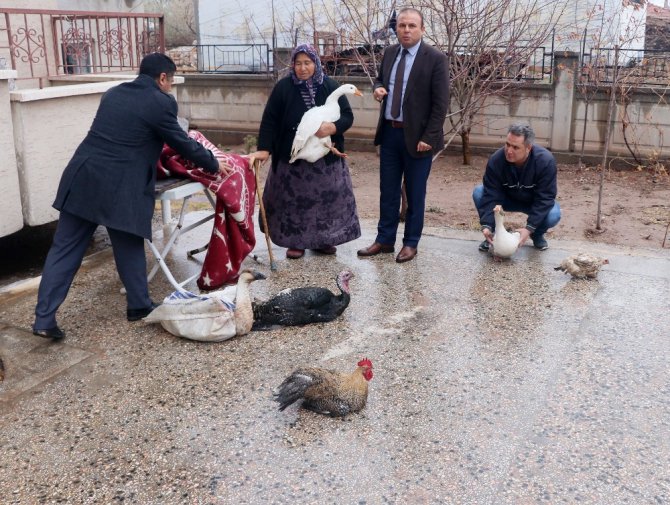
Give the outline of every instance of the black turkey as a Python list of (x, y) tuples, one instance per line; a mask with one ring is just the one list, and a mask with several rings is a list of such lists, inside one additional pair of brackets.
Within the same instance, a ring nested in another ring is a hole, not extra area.
[(326, 288), (318, 287), (302, 287), (285, 289), (266, 301), (253, 303), (254, 322), (251, 330), (270, 330), (274, 326), (290, 326), (331, 321), (344, 312), (350, 301), (349, 282), (354, 276), (352, 272), (345, 270), (337, 274), (336, 283), (341, 293), (336, 295)]

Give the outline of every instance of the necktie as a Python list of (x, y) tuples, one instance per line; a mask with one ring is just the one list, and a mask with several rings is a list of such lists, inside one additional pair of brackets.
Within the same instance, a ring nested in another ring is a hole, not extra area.
[(401, 102), (403, 89), (403, 85), (405, 65), (405, 57), (408, 53), (408, 49), (403, 49), (401, 57), (396, 70), (395, 81), (393, 93), (391, 112), (392, 117), (396, 118), (400, 116), (401, 108)]

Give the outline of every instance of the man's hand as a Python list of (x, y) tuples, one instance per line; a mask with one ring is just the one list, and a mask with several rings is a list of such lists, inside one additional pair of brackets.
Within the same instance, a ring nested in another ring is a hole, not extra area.
[(486, 240), (489, 244), (492, 244), (493, 240), (493, 232), (488, 228), (484, 228), (483, 227), (482, 232)]
[(430, 151), (433, 148), (428, 144), (424, 142), (420, 141), (419, 141), (417, 145), (417, 151), (420, 152)]
[(322, 138), (336, 134), (336, 126), (331, 122), (322, 122), (320, 127), (315, 133), (315, 137)]
[(381, 102), (386, 95), (388, 94), (387, 90), (383, 87), (377, 87), (373, 92), (373, 96), (376, 101)]
[(222, 175), (226, 176), (230, 175), (233, 171), (233, 168), (228, 165), (225, 161), (221, 160), (219, 160), (219, 171)]
[(529, 237), (531, 233), (528, 229), (524, 227), (525, 228), (521, 228), (514, 230), (520, 233), (520, 238), (519, 247), (523, 246)]

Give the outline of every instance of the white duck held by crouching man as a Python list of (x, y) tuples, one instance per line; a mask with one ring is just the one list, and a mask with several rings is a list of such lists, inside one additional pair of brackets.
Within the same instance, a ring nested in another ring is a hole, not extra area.
[(518, 249), (520, 244), (521, 236), (518, 231), (510, 232), (504, 227), (504, 211), (501, 205), (497, 205), (493, 208), (495, 223), (495, 233), (491, 242), (490, 251), (496, 260), (511, 258)]
[(330, 152), (345, 158), (346, 154), (342, 153), (333, 146), (330, 134), (320, 138), (316, 135), (324, 122), (333, 123), (339, 119), (341, 113), (338, 99), (345, 94), (364, 96), (353, 84), (344, 84), (335, 89), (327, 98), (324, 105), (311, 108), (305, 112), (298, 126), (292, 146), (290, 164), (299, 159), (314, 163)]

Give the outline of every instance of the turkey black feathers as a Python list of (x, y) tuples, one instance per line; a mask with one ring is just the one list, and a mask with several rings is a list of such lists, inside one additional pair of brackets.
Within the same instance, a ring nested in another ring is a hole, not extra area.
[(326, 288), (320, 287), (302, 287), (285, 289), (266, 301), (253, 303), (254, 322), (251, 330), (268, 330), (275, 326), (290, 326), (331, 321), (343, 313), (350, 301), (349, 280), (354, 277), (352, 272), (345, 270), (338, 274), (336, 281), (341, 294), (336, 295)]

